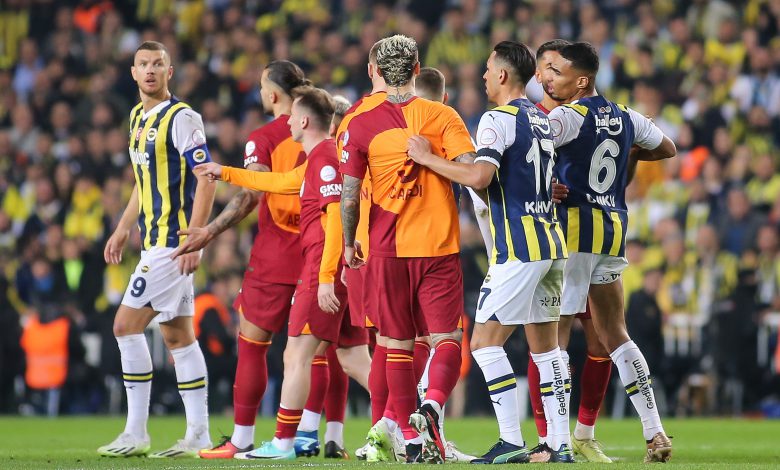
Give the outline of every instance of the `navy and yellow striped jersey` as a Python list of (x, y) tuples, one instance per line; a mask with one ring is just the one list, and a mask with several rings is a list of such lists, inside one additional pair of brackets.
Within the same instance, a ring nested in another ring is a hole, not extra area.
[(556, 178), (569, 188), (569, 193), (558, 213), (564, 231), (569, 252), (581, 252), (624, 257), (626, 232), (628, 219), (625, 198), (629, 151), (634, 144), (653, 149), (660, 145), (663, 135), (651, 121), (622, 105), (613, 103), (600, 96), (592, 96), (554, 109), (549, 116), (553, 129), (553, 135), (558, 161), (555, 170)]
[(210, 160), (201, 118), (187, 104), (174, 98), (159, 104), (145, 114), (140, 102), (130, 113), (130, 128), (129, 151), (137, 186), (139, 202), (139, 214), (138, 223), (141, 233), (142, 249), (147, 250), (153, 247), (177, 247), (183, 238), (177, 235), (178, 230), (187, 228), (192, 212), (196, 183), (192, 168), (196, 165)]
[(495, 164), (497, 170), (487, 190), (491, 229), (494, 241), (491, 264), (498, 264), (515, 260), (526, 262), (564, 258), (568, 256), (562, 230), (556, 220), (551, 195), (551, 180), (555, 163), (550, 123), (547, 117), (527, 99), (516, 99), (506, 105), (495, 108), (482, 116), (477, 133), (477, 160)]

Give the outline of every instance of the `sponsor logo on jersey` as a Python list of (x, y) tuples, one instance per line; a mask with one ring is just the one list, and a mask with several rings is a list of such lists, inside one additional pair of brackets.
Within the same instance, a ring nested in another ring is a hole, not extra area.
[(348, 130), (342, 134), (342, 144), (343, 146), (347, 145), (350, 136)]
[(347, 163), (349, 159), (350, 155), (348, 154), (350, 153), (345, 150), (342, 150), (341, 153), (340, 163)]
[(600, 206), (614, 207), (616, 206), (615, 197), (614, 195), (596, 195), (594, 196), (590, 194), (586, 194), (586, 198), (589, 203), (599, 204)]
[(553, 207), (552, 201), (525, 201), (525, 209), (526, 213), (532, 214), (539, 213), (546, 214), (551, 212)]
[(598, 134), (602, 131), (606, 131), (609, 135), (617, 135), (621, 133), (623, 129), (623, 124), (622, 117), (611, 117), (607, 116), (601, 117), (595, 114), (596, 134)]
[(332, 181), (337, 177), (337, 172), (335, 168), (329, 165), (327, 165), (322, 167), (320, 171), (320, 177), (323, 181), (328, 182)]
[(342, 184), (331, 183), (333, 184), (328, 184), (320, 186), (319, 190), (323, 198), (324, 197), (337, 196), (341, 195), (342, 191)]
[(496, 132), (491, 128), (486, 128), (481, 131), (479, 138), (480, 145), (489, 146), (496, 142), (497, 138)]
[(391, 188), (389, 196), (390, 199), (407, 200), (414, 197), (423, 197), (423, 185), (415, 185), (410, 188), (401, 188), (395, 187)]
[(148, 166), (150, 162), (150, 156), (149, 152), (144, 152), (130, 148), (129, 152), (131, 161), (133, 164), (140, 165)]
[(248, 157), (252, 155), (256, 148), (256, 144), (252, 141), (248, 141), (245, 146), (245, 155)]
[(147, 141), (152, 142), (154, 141), (157, 135), (157, 130), (156, 128), (152, 128), (147, 132), (146, 139)]
[(245, 168), (249, 166), (251, 164), (259, 162), (257, 156), (252, 156), (250, 157), (246, 157), (244, 160), (244, 166)]
[[(536, 129), (545, 135), (551, 131), (550, 122), (548, 118), (544, 115), (533, 114), (528, 111), (527, 116), (528, 120), (531, 127)], [(534, 110), (537, 108), (533, 108)]]
[(206, 154), (205, 150), (201, 149), (197, 149), (193, 154), (193, 160), (197, 163), (201, 163), (205, 161), (206, 159)]

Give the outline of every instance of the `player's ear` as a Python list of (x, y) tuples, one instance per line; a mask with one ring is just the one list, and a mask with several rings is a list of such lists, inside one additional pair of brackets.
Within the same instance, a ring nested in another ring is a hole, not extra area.
[(273, 104), (277, 103), (279, 98), (278, 97), (277, 93), (275, 91), (271, 91), (269, 94), (269, 99), (272, 104)]
[(447, 104), (449, 97), (449, 96), (448, 92), (445, 91), (443, 98), (443, 104)]
[(581, 89), (588, 89), (590, 82), (591, 81), (589, 77), (585, 76), (581, 76), (577, 78), (576, 88)]
[(170, 80), (172, 78), (173, 72), (174, 70), (172, 65), (170, 65), (168, 69), (167, 78)]
[(420, 71), (420, 61), (416, 62), (415, 67), (414, 65), (413, 75), (419, 75)]
[(301, 129), (307, 129), (310, 121), (308, 116), (305, 115), (301, 117)]
[(367, 74), (369, 78), (369, 79), (373, 80), (374, 76), (374, 69), (373, 65), (369, 62), (367, 65)]

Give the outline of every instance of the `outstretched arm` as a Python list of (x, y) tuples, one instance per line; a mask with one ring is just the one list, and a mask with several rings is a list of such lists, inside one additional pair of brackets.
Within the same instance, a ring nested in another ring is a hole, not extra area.
[(196, 172), (213, 180), (218, 178), (228, 183), (257, 191), (269, 192), (279, 194), (299, 194), (307, 166), (305, 163), (287, 172), (282, 173), (266, 172), (259, 172), (211, 163), (207, 163), (196, 167)]
[(409, 138), (407, 154), (415, 162), (426, 167), (452, 181), (479, 190), (486, 188), (490, 183), (496, 171), (496, 166), (487, 162), (473, 162), (477, 155), (471, 152), (460, 155), (451, 161), (431, 153), (431, 144), (426, 138), (417, 135)]

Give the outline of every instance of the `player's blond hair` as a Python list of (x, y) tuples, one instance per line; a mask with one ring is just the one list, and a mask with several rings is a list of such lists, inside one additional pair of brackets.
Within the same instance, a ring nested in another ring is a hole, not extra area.
[(377, 65), (387, 85), (393, 87), (398, 87), (406, 85), (411, 81), (415, 66), (418, 62), (418, 49), (416, 41), (409, 37), (402, 35), (395, 35), (381, 41), (377, 51)]

